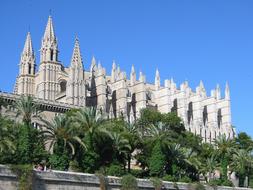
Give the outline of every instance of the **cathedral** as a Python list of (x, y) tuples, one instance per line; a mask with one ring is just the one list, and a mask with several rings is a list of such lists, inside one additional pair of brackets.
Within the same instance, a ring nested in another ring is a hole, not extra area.
[(36, 98), (44, 100), (52, 101), (56, 103), (64, 103), (78, 107), (93, 106), (107, 114), (111, 118), (124, 117), (128, 122), (133, 122), (139, 117), (141, 109), (146, 108), (156, 109), (162, 113), (175, 112), (182, 120), (187, 130), (193, 133), (201, 136), (204, 142), (211, 142), (221, 134), (225, 134), (227, 138), (233, 138), (235, 134), (231, 121), (230, 94), (228, 83), (226, 84), (225, 91), (225, 96), (221, 98), (221, 90), (218, 85), (208, 97), (202, 80), (194, 92), (188, 85), (187, 81), (183, 82), (178, 88), (173, 79), (163, 81), (164, 85), (162, 86), (158, 69), (156, 70), (154, 84), (147, 83), (144, 74), (140, 71), (138, 78), (133, 65), (128, 79), (126, 72), (122, 71), (113, 61), (111, 72), (108, 74), (101, 64), (93, 57), (91, 61), (91, 65), (89, 70), (84, 70), (79, 41), (76, 37), (72, 57), (68, 67), (64, 67), (57, 57), (59, 53), (57, 40), (51, 16), (49, 16), (44, 35), (41, 42), (40, 57), (39, 65), (37, 70), (34, 51), (32, 45), (31, 34), (28, 32), (19, 65), (19, 72), (14, 89), (14, 93), (18, 95), (30, 95)]

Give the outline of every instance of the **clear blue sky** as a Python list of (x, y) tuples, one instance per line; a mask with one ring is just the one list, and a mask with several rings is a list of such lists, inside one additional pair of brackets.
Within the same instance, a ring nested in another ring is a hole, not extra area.
[(154, 82), (155, 69), (159, 68), (162, 80), (173, 77), (178, 84), (187, 79), (194, 90), (202, 78), (208, 93), (215, 87), (217, 83), (221, 84), (223, 95), (226, 80), (230, 83), (232, 106), (232, 119), (237, 131), (245, 131), (253, 136), (253, 57), (253, 0), (247, 0), (142, 0), (30, 0), (0, 0), (0, 58), (1, 62), (0, 77), (0, 90), (11, 92), (18, 72), (18, 65), (27, 32), (30, 28), (38, 65), (39, 57), (39, 50), (50, 8), (52, 13), (55, 29), (58, 39), (60, 53), (59, 57), (65, 66), (69, 65), (73, 47), (75, 35), (79, 37), (85, 68), (89, 68), (91, 58), (93, 54), (107, 69), (109, 73), (113, 58), (128, 74), (133, 63), (137, 71), (142, 70), (146, 75), (149, 82)]

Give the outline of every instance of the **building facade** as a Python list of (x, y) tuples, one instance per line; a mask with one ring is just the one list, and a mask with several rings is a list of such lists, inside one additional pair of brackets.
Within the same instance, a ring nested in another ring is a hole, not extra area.
[(203, 82), (201, 81), (195, 92), (190, 88), (187, 81), (183, 83), (178, 88), (173, 79), (164, 81), (164, 86), (161, 85), (160, 75), (157, 69), (154, 84), (147, 83), (144, 74), (140, 71), (138, 79), (134, 66), (131, 69), (130, 77), (127, 78), (126, 72), (120, 70), (120, 67), (113, 61), (111, 73), (107, 74), (105, 68), (92, 57), (91, 64), (89, 71), (84, 70), (80, 47), (78, 39), (76, 37), (71, 61), (69, 67), (65, 67), (58, 59), (59, 50), (51, 16), (49, 16), (44, 35), (42, 39), (40, 53), (40, 62), (37, 70), (36, 66), (36, 62), (30, 33), (28, 33), (23, 51), (21, 57), (19, 67), (19, 74), (17, 78), (14, 90), (14, 94), (25, 95), (31, 95), (39, 99), (60, 102), (79, 107), (94, 106), (106, 113), (110, 118), (123, 117), (130, 122), (134, 122), (139, 116), (141, 109), (146, 108), (156, 109), (162, 113), (175, 112), (181, 118), (185, 125), (186, 129), (201, 136), (205, 142), (210, 142), (218, 136), (224, 134), (229, 138), (233, 138), (235, 134), (231, 121), (230, 94), (228, 83), (226, 84), (225, 93), (225, 97), (221, 98), (221, 91), (219, 85), (211, 92), (211, 96), (207, 96)]

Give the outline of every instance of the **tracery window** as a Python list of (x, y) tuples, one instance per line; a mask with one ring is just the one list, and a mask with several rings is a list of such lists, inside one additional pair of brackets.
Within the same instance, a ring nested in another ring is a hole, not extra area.
[(222, 121), (222, 116), (221, 109), (218, 109), (217, 117), (218, 127), (220, 128)]
[(191, 101), (188, 105), (187, 118), (188, 116), (188, 124), (190, 124), (190, 123), (193, 119), (193, 104)]
[(204, 106), (203, 113), (203, 123), (205, 127), (208, 120), (208, 117), (207, 106)]
[(171, 112), (173, 112), (177, 114), (178, 104), (177, 99), (174, 99), (173, 103), (173, 107), (171, 108)]

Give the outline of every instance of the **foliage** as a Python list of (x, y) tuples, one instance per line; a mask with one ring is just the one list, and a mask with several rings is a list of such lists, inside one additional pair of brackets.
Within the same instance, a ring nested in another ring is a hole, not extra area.
[(17, 177), (19, 184), (19, 190), (32, 190), (33, 173), (33, 169), (31, 165), (11, 165), (10, 167), (13, 173), (17, 175)]
[(161, 147), (160, 143), (156, 143), (156, 144), (153, 149), (152, 152), (151, 159), (150, 157), (149, 163), (150, 175), (153, 176), (157, 176), (161, 177), (163, 174), (165, 163), (165, 157), (161, 149)]
[(51, 166), (53, 168), (57, 170), (63, 170), (63, 171), (67, 170), (67, 169), (69, 166), (69, 159), (67, 155), (65, 154), (60, 155), (56, 154), (51, 154), (53, 155), (50, 155), (49, 159), (49, 163)]
[(171, 182), (175, 182), (176, 180), (176, 178), (174, 176), (170, 175), (165, 175), (162, 179), (165, 181)]
[(135, 177), (129, 174), (128, 175), (124, 175), (121, 180), (121, 186), (122, 184), (121, 190), (138, 190), (138, 186), (137, 181)]
[(125, 173), (121, 166), (117, 164), (111, 164), (110, 166), (106, 168), (106, 174), (110, 176), (116, 176), (121, 177)]
[(233, 183), (231, 181), (222, 179), (212, 179), (214, 180), (210, 180), (208, 184), (213, 187), (220, 186), (228, 186), (233, 187)]
[[(104, 175), (109, 175), (122, 176), (128, 173), (136, 177), (143, 178), (158, 177), (167, 181), (178, 182), (191, 182), (195, 183), (200, 181), (200, 176), (204, 177), (206, 182), (214, 185), (225, 185), (232, 186), (231, 182), (227, 180), (227, 175), (236, 172), (242, 187), (247, 176), (250, 184), (253, 177), (253, 161), (252, 157), (253, 143), (252, 138), (245, 133), (239, 133), (237, 138), (232, 139), (228, 139), (224, 136), (220, 135), (213, 144), (203, 143), (201, 137), (185, 130), (182, 120), (174, 113), (161, 113), (155, 110), (149, 109), (144, 109), (140, 111), (140, 116), (135, 123), (126, 123), (122, 117), (115, 119), (106, 119), (106, 115), (94, 108), (90, 108), (74, 109), (56, 116), (52, 121), (48, 121), (39, 117), (40, 110), (31, 97), (23, 96), (12, 105), (17, 113), (17, 117), (15, 121), (7, 118), (0, 115), (0, 164), (37, 164), (42, 162), (46, 162), (54, 169), (79, 171), (93, 173), (99, 170)], [(33, 127), (32, 122), (36, 117), (36, 121), (43, 121), (44, 125), (42, 130)], [(217, 169), (221, 172), (221, 179), (214, 179), (214, 174)], [(130, 168), (132, 163), (139, 168), (138, 170)], [(22, 123), (17, 122), (21, 117)], [(136, 159), (136, 163), (132, 162)]]

